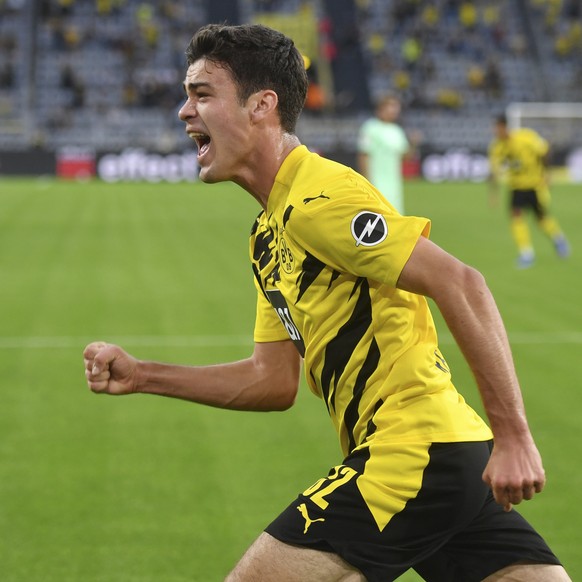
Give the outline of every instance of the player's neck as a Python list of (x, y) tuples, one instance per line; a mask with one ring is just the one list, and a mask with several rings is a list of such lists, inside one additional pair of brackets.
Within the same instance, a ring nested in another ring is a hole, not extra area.
[(243, 173), (234, 181), (253, 196), (265, 210), (277, 174), (283, 162), (292, 150), (301, 144), (296, 134), (280, 133), (276, 135), (266, 136), (265, 140), (257, 147), (249, 158)]

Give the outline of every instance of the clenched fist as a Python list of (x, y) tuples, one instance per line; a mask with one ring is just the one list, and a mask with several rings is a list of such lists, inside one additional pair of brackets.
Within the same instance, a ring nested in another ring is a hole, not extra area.
[(128, 354), (118, 346), (101, 342), (93, 342), (84, 349), (84, 359), (85, 373), (89, 388), (96, 393), (105, 393), (113, 395), (123, 395), (135, 392), (137, 385), (137, 374), (138, 360)]

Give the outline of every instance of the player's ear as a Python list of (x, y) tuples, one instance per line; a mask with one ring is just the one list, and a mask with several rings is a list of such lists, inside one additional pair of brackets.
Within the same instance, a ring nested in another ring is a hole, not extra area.
[(276, 112), (278, 104), (278, 96), (275, 91), (267, 89), (268, 90), (262, 90), (255, 93), (249, 97), (249, 109), (252, 120), (257, 122), (262, 120)]

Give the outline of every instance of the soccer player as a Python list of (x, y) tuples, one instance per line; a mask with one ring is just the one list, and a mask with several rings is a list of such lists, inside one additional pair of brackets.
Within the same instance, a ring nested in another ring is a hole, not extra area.
[(418, 133), (412, 134), (410, 141), (405, 132), (398, 122), (401, 110), (401, 102), (395, 95), (387, 94), (378, 100), (375, 110), (375, 116), (362, 123), (358, 137), (358, 170), (363, 175), (380, 191), (398, 212), (404, 214), (405, 210), (403, 190), (402, 167), (402, 161), (405, 156), (411, 155), (419, 139)]
[[(85, 374), (91, 391), (113, 395), (149, 393), (238, 410), (283, 410), (292, 406), (297, 393), (302, 362), (310, 389), (322, 399), (339, 435), (345, 460), (303, 491), (260, 535), (226, 579), (230, 582), (250, 581), (273, 582), (389, 581), (413, 567), (428, 581), (569, 581), (564, 568), (537, 532), (511, 507), (540, 493), (546, 481), (541, 459), (530, 432), (506, 334), (493, 299), (481, 275), (428, 240), (429, 220), (399, 215), (366, 179), (343, 165), (323, 159), (300, 144), (294, 128), (305, 99), (307, 81), (302, 58), (290, 39), (268, 27), (207, 25), (198, 31), (187, 48), (186, 99), (179, 113), (189, 136), (197, 143), (201, 180), (210, 183), (231, 180), (246, 189), (263, 207), (251, 230), (250, 255), (257, 291), (254, 352), (245, 360), (209, 366), (177, 365), (138, 360), (118, 346), (94, 341), (84, 351)], [(440, 349), (425, 295), (434, 299), (475, 374), (492, 429), (467, 405), (452, 383), (449, 367)]]
[(559, 257), (566, 258), (570, 253), (569, 244), (557, 221), (549, 214), (550, 196), (547, 182), (546, 165), (549, 149), (549, 143), (531, 128), (521, 128), (510, 131), (505, 116), (501, 115), (495, 118), (494, 127), (494, 138), (489, 146), (490, 171), (490, 190), (492, 198), (496, 198), (500, 179), (505, 173), (511, 193), (510, 209), (511, 213), (511, 231), (519, 253), (517, 263), (518, 268), (528, 268), (534, 264), (535, 254), (528, 225), (524, 215), (525, 211), (532, 211), (535, 215), (539, 227), (552, 241)]

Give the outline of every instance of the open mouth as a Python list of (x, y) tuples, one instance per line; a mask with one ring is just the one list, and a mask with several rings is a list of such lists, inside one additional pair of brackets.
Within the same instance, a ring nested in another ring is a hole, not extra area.
[(196, 142), (198, 149), (198, 157), (203, 156), (209, 148), (211, 140), (207, 134), (195, 132), (191, 132), (187, 135)]

